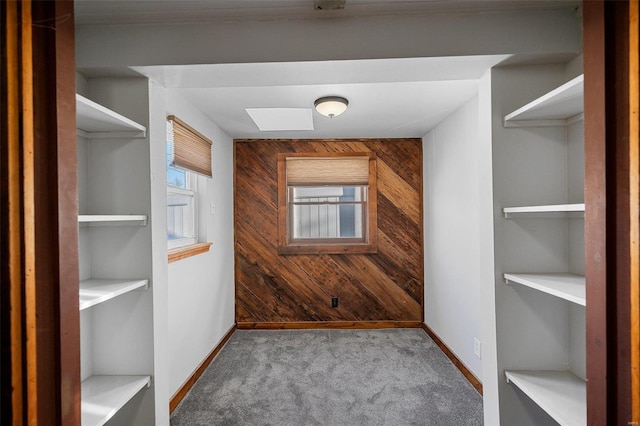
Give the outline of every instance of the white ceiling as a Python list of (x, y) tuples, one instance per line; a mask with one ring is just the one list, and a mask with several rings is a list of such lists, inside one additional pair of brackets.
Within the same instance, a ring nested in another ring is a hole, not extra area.
[[(490, 68), (507, 59), (507, 55), (280, 63), (159, 66), (133, 67), (134, 71), (151, 78), (166, 87), (179, 89), (186, 98), (233, 138), (324, 138), (421, 137), (477, 93), (478, 79)], [(432, 0), (348, 0), (344, 11), (316, 12), (313, 8), (313, 0), (211, 0), (207, 1), (169, 0), (120, 1), (116, 0), (78, 0), (76, 4), (76, 24), (80, 26), (105, 25), (123, 25), (188, 22), (221, 22), (254, 20), (338, 18), (395, 14), (477, 12), (492, 10), (565, 8), (576, 1)], [(246, 112), (245, 108), (312, 108), (316, 98), (333, 95), (347, 97), (350, 106), (345, 113), (331, 120), (313, 111), (314, 130), (261, 132)]]
[[(184, 96), (233, 138), (311, 138), (420, 137), (476, 94), (479, 78), (490, 68), (505, 59), (504, 55), (487, 56), (312, 62), (134, 67), (136, 71), (157, 81), (166, 87), (180, 89)], [(349, 107), (345, 113), (332, 119), (322, 116), (313, 110), (314, 131), (280, 131), (260, 132), (246, 112), (245, 108), (312, 108), (316, 98), (333, 95), (345, 97), (349, 100)]]

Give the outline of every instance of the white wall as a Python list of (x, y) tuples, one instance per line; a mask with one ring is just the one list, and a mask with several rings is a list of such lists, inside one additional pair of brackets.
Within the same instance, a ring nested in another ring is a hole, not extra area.
[(497, 351), (497, 332), (495, 311), (496, 307), (495, 271), (494, 256), (495, 245), (494, 234), (493, 168), (492, 137), (493, 117), (492, 104), (492, 70), (488, 70), (480, 79), (478, 95), (479, 101), (478, 157), (479, 165), (478, 169), (479, 207), (479, 239), (480, 245), (479, 254), (480, 264), (479, 277), (481, 285), (479, 302), (481, 306), (482, 368), (484, 425), (500, 425), (500, 411), (498, 389), (498, 384), (502, 379), (498, 374)]
[[(213, 178), (199, 177), (198, 187), (204, 195), (199, 200), (199, 230), (201, 241), (213, 242), (209, 252), (174, 262), (168, 265), (168, 341), (169, 395), (173, 395), (191, 375), (234, 324), (234, 264), (233, 215), (233, 140), (182, 97), (178, 90), (162, 89), (165, 94), (165, 110), (162, 116), (175, 115), (208, 137), (213, 141), (212, 157)], [(214, 207), (214, 215), (210, 214), (211, 202)], [(166, 218), (166, 200), (163, 213)], [(166, 198), (166, 185), (163, 190)]]
[(424, 166), (425, 272), (425, 322), (445, 343), (475, 376), (482, 380), (482, 360), (474, 355), (474, 337), (482, 341), (480, 310), (480, 259), (478, 165), (478, 97), (476, 96), (437, 126), (423, 138)]
[(79, 27), (76, 33), (77, 66), (82, 68), (95, 67), (116, 67), (140, 65), (168, 65), (299, 61), (454, 56), (492, 54), (539, 54), (576, 53), (581, 50), (580, 18), (574, 10), (528, 11), (437, 13), (407, 16), (384, 16), (341, 19), (316, 19), (245, 21), (218, 23), (194, 23), (163, 25), (126, 25), (115, 28), (107, 26)]

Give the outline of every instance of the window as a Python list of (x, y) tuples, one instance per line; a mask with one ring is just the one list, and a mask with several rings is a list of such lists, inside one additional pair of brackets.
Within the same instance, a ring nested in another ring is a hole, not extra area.
[(334, 253), (376, 253), (376, 159), (374, 153), (349, 153), (297, 154), (280, 154), (278, 158), (279, 230), (278, 250), (283, 254)]
[[(197, 227), (198, 219), (198, 175), (212, 177), (211, 139), (210, 140), (187, 124), (174, 116), (168, 116), (166, 132), (167, 136), (166, 148), (167, 156), (167, 232), (168, 246), (170, 250), (170, 262), (177, 248), (194, 247), (198, 241), (198, 231)], [(210, 244), (199, 244), (199, 246), (207, 245), (207, 251)]]
[(193, 173), (189, 171), (181, 169), (171, 165), (172, 152), (172, 126), (168, 120), (167, 125), (167, 236), (169, 249), (181, 247), (197, 243), (197, 176)]
[[(169, 249), (197, 243), (197, 177), (193, 173), (181, 170), (171, 167), (168, 171), (167, 200), (167, 227), (168, 247)], [(168, 179), (170, 174), (172, 180)]]

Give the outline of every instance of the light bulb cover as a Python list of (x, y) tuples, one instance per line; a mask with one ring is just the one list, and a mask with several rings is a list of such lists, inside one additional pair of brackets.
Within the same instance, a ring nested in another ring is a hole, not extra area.
[(317, 99), (314, 103), (315, 109), (321, 114), (328, 117), (332, 118), (341, 114), (347, 109), (349, 103), (347, 99), (343, 97), (335, 96), (328, 96)]

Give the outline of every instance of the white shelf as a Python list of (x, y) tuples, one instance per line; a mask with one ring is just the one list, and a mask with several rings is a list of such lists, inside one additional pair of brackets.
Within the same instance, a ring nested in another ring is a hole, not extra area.
[(147, 289), (149, 282), (147, 279), (133, 280), (97, 279), (81, 280), (79, 293), (80, 299), (80, 310), (86, 309), (134, 290), (141, 289)]
[(583, 217), (585, 209), (585, 203), (579, 203), (577, 204), (543, 205), (515, 207), (507, 207), (503, 208), (503, 213), (506, 219), (515, 215), (522, 217), (537, 216), (540, 214), (545, 214), (549, 217), (574, 217), (568, 215), (569, 213), (580, 214), (578, 217)]
[(81, 422), (82, 426), (99, 426), (103, 425), (110, 419), (130, 400), (142, 389), (150, 386), (151, 376), (91, 376), (82, 382), (81, 415)]
[(504, 273), (504, 279), (508, 282), (517, 283), (583, 306), (586, 306), (585, 285), (585, 277), (573, 274), (564, 273), (544, 274), (537, 273), (535, 274), (520, 274)]
[(78, 94), (76, 94), (76, 125), (79, 135), (88, 138), (144, 138), (146, 135), (146, 128), (142, 125)]
[(580, 75), (566, 83), (531, 102), (504, 117), (504, 127), (540, 127), (564, 125), (570, 124), (583, 118), (584, 105), (583, 86), (584, 75)]
[(78, 215), (78, 222), (81, 224), (88, 224), (93, 226), (106, 225), (124, 226), (125, 225), (142, 226), (146, 226), (147, 222), (147, 215)]
[(562, 426), (586, 426), (586, 383), (582, 380), (568, 371), (505, 371), (507, 380), (517, 387)]

